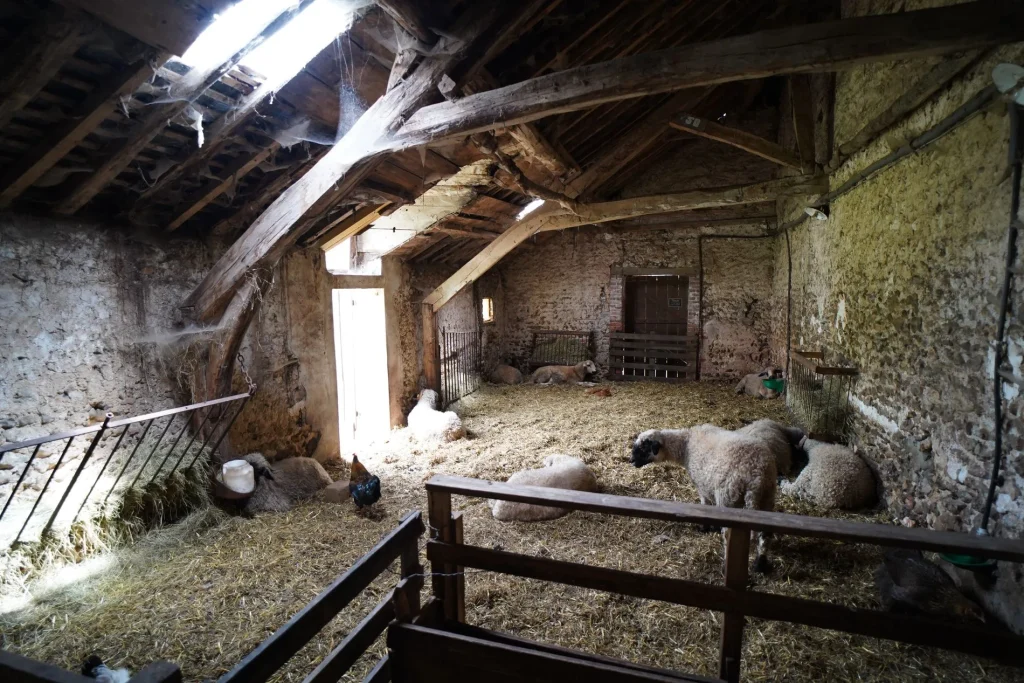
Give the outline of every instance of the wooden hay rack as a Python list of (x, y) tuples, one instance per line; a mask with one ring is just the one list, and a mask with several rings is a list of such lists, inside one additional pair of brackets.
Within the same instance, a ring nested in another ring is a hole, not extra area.
[(839, 362), (826, 362), (825, 351), (794, 350), (787, 392), (787, 404), (810, 436), (815, 439), (832, 442), (844, 443), (848, 441), (852, 414), (851, 395), (859, 373), (858, 369), (848, 364)]
[(549, 365), (575, 365), (584, 361), (593, 359), (593, 334), (588, 331), (538, 330), (533, 333), (531, 349), (528, 365), (530, 370)]

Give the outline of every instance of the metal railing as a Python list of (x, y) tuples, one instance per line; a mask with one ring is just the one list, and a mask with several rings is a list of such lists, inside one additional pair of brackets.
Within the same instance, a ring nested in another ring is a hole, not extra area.
[(476, 332), (449, 331), (443, 327), (438, 333), (438, 341), (440, 358), (441, 394), (441, 404), (443, 409), (455, 401), (479, 389), (482, 383), (481, 370), (481, 356), (480, 339)]
[(843, 367), (835, 363), (827, 365), (824, 351), (793, 350), (787, 394), (787, 404), (792, 409), (798, 420), (812, 438), (832, 442), (846, 442), (849, 437), (852, 413), (851, 395), (859, 373), (854, 367)]
[[(15, 473), (16, 479), (0, 510), (0, 548), (12, 546), (25, 538), (26, 542), (41, 539), (57, 525), (69, 528), (80, 518), (90, 502), (103, 497), (98, 507), (103, 509), (116, 491), (122, 494), (142, 483), (143, 489), (164, 481), (176, 472), (185, 472), (193, 469), (201, 457), (217, 450), (251, 395), (246, 393), (114, 421), (112, 413), (106, 413), (103, 423), (0, 446), (0, 467)], [(75, 447), (84, 437), (90, 440), (76, 463)], [(74, 508), (78, 506), (70, 520), (60, 512)], [(84, 478), (92, 481), (87, 490), (78, 484)], [(197, 418), (190, 437), (186, 438), (193, 417)], [(56, 463), (49, 468), (49, 459), (59, 451)], [(119, 452), (128, 452), (127, 457), (115, 458)], [(113, 444), (108, 451), (106, 441), (112, 438)], [(89, 466), (102, 460), (100, 467)], [(28, 492), (39, 489), (34, 497)]]
[(538, 330), (533, 333), (530, 359), (528, 363), (531, 369), (549, 365), (573, 365), (592, 359), (594, 355), (593, 351), (592, 334), (588, 331), (542, 330)]

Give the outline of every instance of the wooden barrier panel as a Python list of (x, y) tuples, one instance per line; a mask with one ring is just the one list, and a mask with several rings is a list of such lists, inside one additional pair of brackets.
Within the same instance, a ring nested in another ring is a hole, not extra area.
[(696, 337), (652, 334), (620, 333), (610, 334), (609, 365), (612, 380), (638, 380), (672, 382), (694, 380), (696, 376), (698, 345)]

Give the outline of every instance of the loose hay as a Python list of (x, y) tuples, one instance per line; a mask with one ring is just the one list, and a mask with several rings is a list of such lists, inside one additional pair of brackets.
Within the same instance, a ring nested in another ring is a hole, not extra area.
[[(107, 575), (42, 598), (32, 609), (0, 617), (9, 649), (72, 669), (91, 651), (113, 664), (137, 669), (156, 658), (179, 662), (188, 681), (217, 678), (290, 617), (394, 527), (407, 509), (425, 509), (423, 482), (436, 472), (499, 480), (524, 467), (538, 466), (545, 455), (560, 451), (580, 457), (596, 472), (605, 492), (696, 503), (696, 493), (684, 470), (658, 464), (637, 470), (627, 463), (630, 437), (649, 427), (679, 427), (707, 421), (730, 428), (760, 417), (786, 419), (783, 402), (733, 396), (725, 385), (621, 384), (610, 398), (595, 402), (579, 387), (485, 387), (456, 406), (470, 434), (466, 440), (426, 449), (399, 432), (371, 452), (359, 453), (372, 473), (380, 475), (385, 493), (373, 516), (359, 516), (352, 506), (310, 502), (288, 513), (246, 520), (207, 510), (178, 525), (152, 532)], [(476, 571), (466, 578), (469, 623), (561, 645), (705, 675), (716, 675), (720, 615), (711, 612)], [(721, 582), (721, 535), (700, 533), (689, 525), (580, 513), (540, 524), (496, 523), (483, 500), (455, 498), (455, 507), (464, 512), (467, 543), (658, 575)], [(744, 645), (744, 680), (785, 681), (1022, 680), (1019, 672), (966, 656), (780, 623), (749, 620)], [(756, 578), (756, 589), (862, 607), (877, 607), (871, 572), (881, 557), (875, 548), (777, 536), (772, 553), (773, 574)], [(276, 680), (300, 681), (395, 582), (394, 566), (289, 664)], [(360, 680), (384, 649), (380, 641), (345, 680)], [(800, 514), (817, 513), (811, 505), (780, 496), (779, 509)], [(827, 513), (831, 517), (888, 523), (887, 515)]]

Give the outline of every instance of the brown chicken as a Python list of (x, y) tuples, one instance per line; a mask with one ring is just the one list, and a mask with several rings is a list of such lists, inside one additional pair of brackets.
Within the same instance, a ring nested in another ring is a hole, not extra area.
[(599, 397), (609, 397), (613, 394), (610, 389), (606, 387), (594, 387), (586, 390), (586, 393)]
[(882, 605), (886, 610), (923, 613), (938, 616), (954, 616), (984, 621), (985, 615), (981, 607), (960, 592), (953, 581), (940, 567), (928, 560), (918, 550), (893, 550), (885, 553), (882, 564), (875, 570), (875, 579), (881, 598)]

